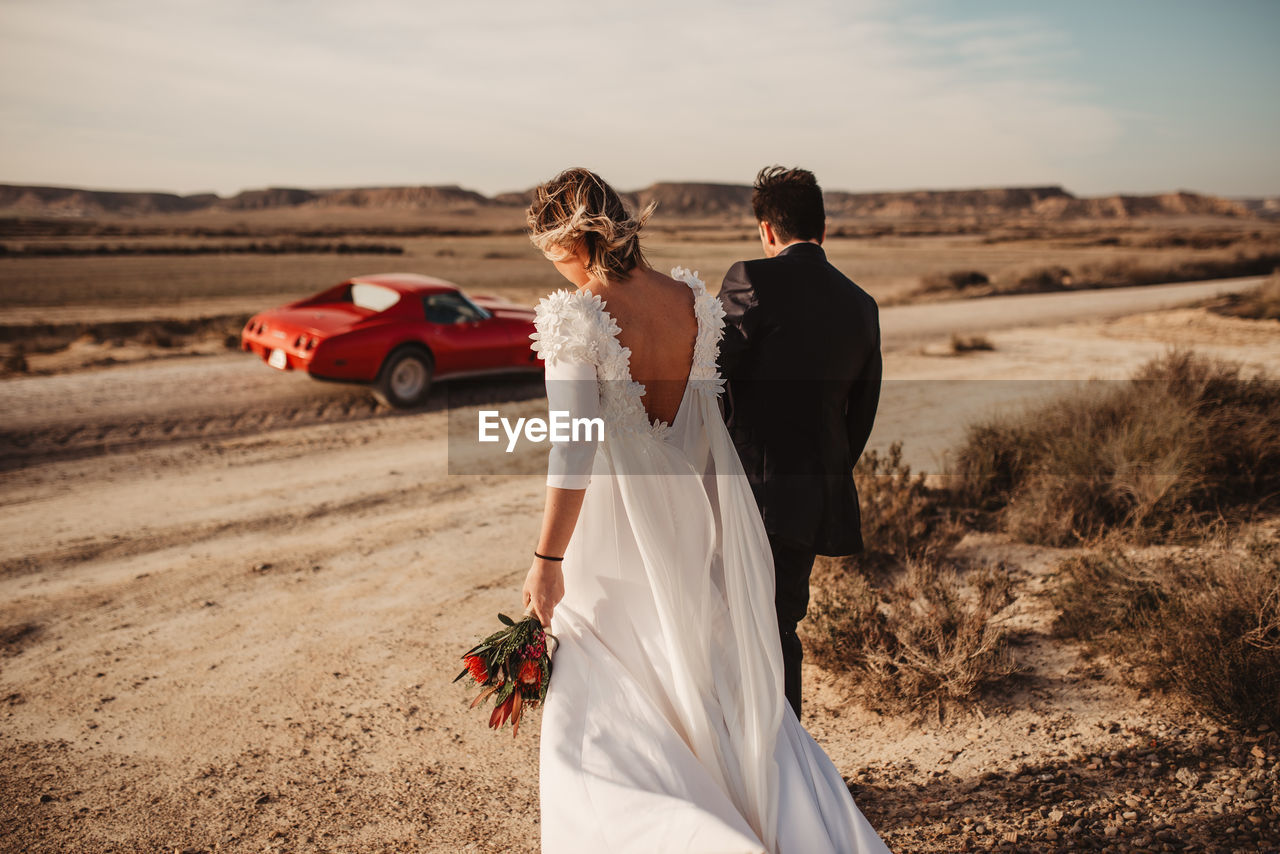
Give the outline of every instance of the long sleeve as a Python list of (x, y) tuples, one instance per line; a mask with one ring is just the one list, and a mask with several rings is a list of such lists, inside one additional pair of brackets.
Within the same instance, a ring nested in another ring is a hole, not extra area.
[(589, 482), (595, 456), (604, 428), (586, 425), (578, 419), (600, 419), (600, 403), (596, 367), (593, 363), (562, 357), (551, 358), (545, 364), (545, 376), (549, 413), (567, 413), (569, 441), (552, 441), (548, 464), (547, 485), (565, 489), (585, 489)]
[(721, 376), (731, 380), (735, 378), (738, 367), (749, 347), (756, 344), (755, 313), (751, 311), (756, 305), (756, 294), (747, 278), (744, 262), (737, 262), (727, 272), (718, 295), (725, 312), (723, 337), (720, 343), (718, 365)]
[(848, 440), (852, 463), (856, 464), (869, 439), (877, 410), (881, 389), (883, 371), (879, 327), (877, 318), (875, 342), (863, 372), (851, 386), (847, 403), (846, 420)]

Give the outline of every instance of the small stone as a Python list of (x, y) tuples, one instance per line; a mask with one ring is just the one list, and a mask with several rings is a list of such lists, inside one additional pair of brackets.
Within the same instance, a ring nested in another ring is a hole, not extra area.
[(1175, 777), (1180, 783), (1189, 788), (1193, 788), (1199, 783), (1199, 775), (1192, 771), (1186, 767), (1182, 767), (1177, 770)]
[(259, 562), (252, 567), (252, 571), (257, 572), (264, 572), (269, 570), (272, 568), (272, 564), (268, 562)]

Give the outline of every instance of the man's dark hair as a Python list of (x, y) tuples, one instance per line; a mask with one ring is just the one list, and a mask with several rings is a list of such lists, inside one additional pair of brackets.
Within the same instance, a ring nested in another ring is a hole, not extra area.
[(799, 168), (787, 169), (778, 165), (760, 169), (753, 186), (752, 207), (756, 220), (770, 224), (777, 238), (784, 243), (796, 240), (821, 240), (824, 232), (825, 214), (822, 192), (812, 172)]

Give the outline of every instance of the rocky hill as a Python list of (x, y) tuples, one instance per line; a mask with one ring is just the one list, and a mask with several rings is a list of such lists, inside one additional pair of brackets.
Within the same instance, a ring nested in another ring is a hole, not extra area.
[[(150, 215), (212, 210), (255, 211), (290, 209), (342, 209), (447, 211), (491, 207), (516, 209), (529, 203), (530, 191), (503, 193), (491, 198), (457, 186), (411, 186), (312, 190), (296, 188), (271, 188), (245, 191), (225, 199), (214, 194), (181, 195), (156, 192), (125, 192), (0, 184), (0, 216), (83, 217)], [(1148, 196), (1121, 195), (1080, 198), (1057, 186), (1031, 187), (858, 193), (831, 190), (825, 194), (828, 216), (835, 219), (922, 220), (963, 218), (977, 220), (1024, 218), (1059, 220), (1080, 218), (1105, 219), (1165, 215), (1211, 215), (1245, 217), (1271, 214), (1275, 200), (1232, 200), (1182, 191)], [(662, 182), (623, 194), (638, 209), (656, 200), (661, 217), (751, 219), (749, 185), (687, 182)]]
[(36, 186), (0, 185), (0, 211), (7, 214), (45, 216), (78, 216), (158, 214), (186, 212), (208, 208), (222, 201), (217, 195), (203, 194), (188, 196), (157, 192), (117, 192)]
[(1260, 198), (1246, 198), (1234, 200), (1250, 212), (1258, 216), (1269, 218), (1280, 218), (1280, 197), (1264, 197)]
[(659, 182), (641, 190), (625, 194), (629, 203), (640, 209), (655, 201), (658, 211), (665, 216), (702, 217), (727, 215), (732, 216), (750, 216), (751, 186), (709, 183)]

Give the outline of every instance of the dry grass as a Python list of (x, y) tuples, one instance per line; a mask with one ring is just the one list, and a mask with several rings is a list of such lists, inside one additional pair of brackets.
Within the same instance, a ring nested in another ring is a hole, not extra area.
[(267, 255), (300, 254), (381, 255), (400, 255), (405, 252), (402, 246), (393, 244), (354, 242), (323, 243), (310, 241), (285, 240), (270, 242), (206, 243), (200, 242), (152, 244), (139, 242), (118, 244), (92, 243), (71, 244), (59, 243), (41, 243), (13, 246), (0, 243), (0, 257), (68, 257), (145, 256), (173, 256), (232, 254)]
[(1054, 628), (1063, 636), (1085, 640), (1094, 650), (1112, 653), (1137, 665), (1146, 685), (1176, 692), (1203, 712), (1231, 724), (1280, 726), (1280, 546), (1273, 537), (1252, 539), (1239, 549), (1219, 543), (1173, 555), (1135, 557), (1113, 550), (1072, 558), (1061, 564), (1059, 585), (1051, 596), (1060, 613)]
[(1188, 258), (1169, 264), (1136, 262), (1128, 260), (1085, 266), (1073, 281), (1073, 288), (1096, 288), (1117, 287), (1250, 276), (1268, 275), (1280, 268), (1280, 252), (1240, 252), (1233, 255), (1204, 258)]
[[(353, 275), (396, 269), (438, 275), (476, 292), (495, 292), (528, 304), (564, 283), (523, 234), (521, 207), (493, 206), (471, 210), (407, 211), (356, 209), (233, 211), (82, 220), (0, 219), (0, 240), (16, 251), (0, 258), (0, 297), (8, 306), (145, 305), (197, 299), (244, 298), (246, 311), (268, 307), (261, 301), (303, 296)], [(830, 260), (885, 305), (959, 295), (980, 296), (1001, 283), (1015, 283), (1032, 268), (1054, 265), (1073, 270), (1114, 263), (1173, 267), (1195, 258), (1225, 256), (1222, 251), (1191, 249), (1208, 243), (1189, 239), (1161, 240), (1166, 233), (1237, 235), (1239, 252), (1267, 252), (1280, 247), (1280, 225), (1212, 218), (1196, 223), (1177, 221), (1166, 227), (1117, 222), (1039, 224), (1015, 244), (985, 244), (982, 237), (1007, 227), (997, 224), (922, 222), (920, 228), (884, 227), (884, 222), (834, 221), (824, 247)], [(732, 263), (761, 254), (753, 223), (665, 218), (660, 210), (647, 230), (646, 249), (659, 270), (678, 264), (699, 270), (713, 292)], [(241, 254), (230, 249), (253, 242), (270, 247), (316, 242), (355, 245), (382, 238), (403, 249), (403, 255), (364, 257), (347, 253)], [(992, 282), (924, 295), (913, 294), (924, 278), (954, 276), (950, 271), (981, 272)], [(1135, 234), (1143, 239), (1119, 245), (1085, 245), (1065, 240), (1083, 229), (1092, 235)], [(38, 257), (47, 250), (61, 253), (60, 247), (93, 254), (69, 257)], [(95, 254), (109, 240), (111, 247), (144, 254)], [(183, 254), (149, 255), (161, 251)]]
[(814, 577), (815, 595), (804, 625), (806, 646), (812, 659), (825, 669), (850, 679), (858, 697), (870, 706), (892, 712), (937, 709), (939, 716), (947, 702), (973, 702), (983, 689), (1003, 683), (1017, 668), (996, 615), (1014, 599), (1009, 578), (1002, 567), (963, 568), (927, 559), (910, 561), (885, 584), (872, 583), (866, 575), (826, 562)]
[(975, 288), (984, 288), (990, 284), (990, 279), (984, 272), (973, 270), (956, 270), (943, 273), (932, 273), (924, 276), (921, 280), (920, 293), (934, 293), (959, 294)]
[[(993, 276), (973, 270), (958, 270), (942, 273), (929, 273), (919, 278), (919, 285), (905, 299), (969, 298), (1008, 294), (1038, 293), (1135, 286), (1270, 274), (1280, 266), (1280, 253), (1263, 248), (1229, 254), (1187, 250), (1185, 243), (1165, 243), (1152, 237), (1150, 245), (1154, 247), (1172, 247), (1161, 253), (1087, 260), (1070, 267), (1060, 263), (1042, 264), (1021, 272), (1009, 270)], [(1273, 249), (1275, 244), (1261, 244)]]
[(1070, 270), (1062, 266), (1053, 265), (1037, 268), (1023, 275), (1014, 284), (1004, 286), (1000, 291), (1007, 293), (1033, 293), (1061, 291), (1070, 288), (1074, 280)]
[(945, 555), (963, 534), (964, 529), (950, 505), (950, 496), (946, 491), (928, 487), (924, 473), (915, 473), (902, 461), (902, 444), (895, 441), (884, 455), (870, 448), (860, 458), (854, 470), (859, 496), (862, 534), (868, 549), (861, 555), (848, 559), (867, 569), (900, 565), (917, 560), (927, 560)]
[(1211, 306), (1211, 310), (1222, 315), (1259, 320), (1280, 320), (1280, 274), (1274, 274), (1266, 281), (1256, 288), (1239, 294), (1229, 294), (1220, 302)]
[(901, 462), (901, 446), (896, 442), (884, 456), (867, 451), (856, 468), (867, 553), (846, 558), (818, 558), (812, 581), (814, 597), (802, 629), (810, 656), (822, 667), (848, 680), (855, 693), (870, 706), (896, 711), (936, 709), (941, 715), (944, 703), (973, 701), (985, 687), (1000, 683), (1016, 670), (1003, 629), (994, 617), (1012, 600), (1011, 583), (1003, 567), (968, 567), (946, 558), (964, 530), (946, 504), (947, 493), (927, 487), (924, 477)]
[(996, 346), (986, 337), (981, 335), (964, 336), (953, 334), (950, 340), (950, 347), (952, 352), (958, 354), (967, 352), (994, 351)]
[(1280, 506), (1280, 384), (1267, 376), (1243, 377), (1239, 365), (1209, 361), (1186, 351), (1170, 353), (1145, 365), (1129, 382), (1106, 382), (1025, 412), (1021, 417), (975, 424), (956, 456), (954, 488), (962, 503), (993, 515), (998, 525), (1026, 541), (1058, 546), (1086, 542), (1118, 530), (1138, 541), (1195, 536), (1208, 523), (1246, 519), (1255, 513)]

